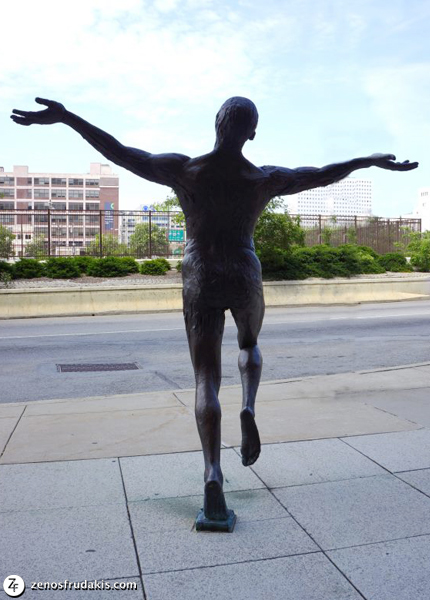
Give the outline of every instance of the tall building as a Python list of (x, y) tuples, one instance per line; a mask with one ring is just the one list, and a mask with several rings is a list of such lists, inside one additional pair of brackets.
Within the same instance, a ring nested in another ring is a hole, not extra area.
[[(61, 254), (72, 253), (64, 249), (88, 246), (99, 232), (118, 234), (119, 184), (118, 177), (107, 164), (91, 163), (89, 173), (30, 173), (28, 166), (14, 166), (12, 171), (6, 171), (0, 166), (0, 222), (11, 229), (15, 236), (14, 245), (18, 254), (22, 254), (26, 244), (35, 238), (50, 237), (53, 248), (62, 249)], [(50, 208), (49, 225), (46, 212)], [(101, 214), (93, 212), (98, 210), (106, 211)], [(17, 209), (21, 212), (16, 214), (12, 212)], [(75, 211), (66, 213), (61, 211)], [(26, 213), (20, 211), (31, 211)]]
[(346, 216), (355, 215), (370, 216), (372, 209), (372, 182), (369, 180), (348, 177), (338, 182), (328, 186), (311, 189), (288, 197), (287, 201), (288, 205), (288, 209), (291, 214), (303, 214)]
[(418, 190), (418, 194), (417, 203), (412, 213), (407, 215), (403, 215), (404, 217), (421, 218), (421, 230), (426, 231), (430, 230), (430, 187), (423, 187)]

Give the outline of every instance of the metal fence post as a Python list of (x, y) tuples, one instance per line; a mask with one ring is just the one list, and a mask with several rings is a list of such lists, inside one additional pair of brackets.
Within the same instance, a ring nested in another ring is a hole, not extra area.
[(99, 253), (101, 259), (103, 257), (103, 253), (102, 234), (102, 211), (100, 208), (99, 213)]
[(322, 219), (320, 214), (318, 218), (319, 225), (317, 226), (319, 227), (318, 232), (318, 243), (321, 244), (322, 244)]
[(48, 208), (48, 251), (48, 257), (52, 256), (51, 255), (51, 219), (50, 208)]
[(152, 212), (153, 211), (149, 210), (149, 258), (152, 259)]

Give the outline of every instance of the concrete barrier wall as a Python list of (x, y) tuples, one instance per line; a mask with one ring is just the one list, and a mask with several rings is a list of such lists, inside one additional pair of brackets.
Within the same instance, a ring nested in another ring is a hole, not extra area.
[[(0, 319), (14, 318), (110, 314), (182, 310), (182, 286), (177, 283), (157, 286), (136, 286), (104, 287), (100, 286), (76, 288), (14, 289), (0, 290)], [(430, 278), (395, 278), (383, 280), (367, 279), (343, 281), (271, 282), (264, 284), (266, 306), (292, 306), (342, 304), (352, 304), (363, 302), (395, 301), (430, 298)]]

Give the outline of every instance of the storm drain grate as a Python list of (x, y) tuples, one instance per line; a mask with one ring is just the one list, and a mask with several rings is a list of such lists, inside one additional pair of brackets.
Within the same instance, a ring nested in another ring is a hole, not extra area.
[(57, 370), (60, 372), (85, 372), (108, 371), (113, 371), (136, 370), (140, 369), (136, 363), (109, 363), (107, 364), (57, 364)]

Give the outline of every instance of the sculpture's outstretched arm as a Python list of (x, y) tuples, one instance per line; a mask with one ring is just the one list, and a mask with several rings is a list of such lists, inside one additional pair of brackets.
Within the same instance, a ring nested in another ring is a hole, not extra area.
[(295, 169), (288, 169), (280, 167), (263, 167), (263, 170), (267, 171), (269, 175), (271, 197), (278, 195), (286, 195), (295, 194), (305, 190), (329, 185), (338, 181), (346, 177), (356, 170), (373, 166), (389, 170), (398, 171), (408, 171), (418, 167), (418, 163), (406, 161), (402, 162), (395, 162), (396, 156), (389, 154), (374, 154), (368, 157), (358, 158), (342, 163), (328, 165), (321, 168), (309, 167), (302, 167)]
[(16, 123), (26, 126), (33, 124), (45, 124), (64, 123), (76, 131), (106, 158), (140, 176), (151, 181), (173, 187), (180, 179), (183, 165), (190, 158), (179, 154), (166, 154), (154, 155), (145, 151), (125, 146), (118, 141), (114, 137), (67, 110), (63, 105), (57, 102), (36, 97), (36, 102), (49, 108), (41, 111), (31, 112), (14, 109), (11, 117)]

